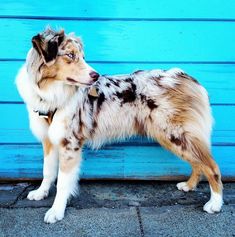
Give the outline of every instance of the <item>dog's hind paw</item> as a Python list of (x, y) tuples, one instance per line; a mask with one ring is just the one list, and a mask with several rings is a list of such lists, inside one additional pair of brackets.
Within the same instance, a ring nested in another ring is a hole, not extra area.
[(59, 209), (58, 211), (57, 209), (52, 207), (52, 208), (49, 209), (46, 213), (44, 218), (44, 222), (49, 223), (51, 224), (61, 220), (64, 218), (64, 210), (62, 213)]
[(176, 185), (179, 191), (180, 190), (186, 192), (190, 191), (191, 190), (187, 183), (188, 182), (179, 182), (181, 183), (177, 183), (177, 185)]
[(37, 200), (35, 201), (41, 200), (47, 197), (49, 193), (49, 191), (48, 190), (44, 190), (39, 188), (38, 189), (31, 191), (28, 193), (27, 199), (32, 200)]

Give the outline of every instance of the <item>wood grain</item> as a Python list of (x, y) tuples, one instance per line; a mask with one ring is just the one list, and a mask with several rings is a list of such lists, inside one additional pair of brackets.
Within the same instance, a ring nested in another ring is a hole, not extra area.
[[(136, 70), (141, 69), (152, 69), (156, 68), (167, 69), (174, 67), (179, 67), (186, 71), (189, 74), (198, 79), (198, 81), (209, 91), (210, 100), (212, 104), (218, 103), (219, 104), (235, 104), (235, 82), (234, 78), (235, 68), (235, 64), (175, 64), (158, 64), (116, 63), (90, 63), (92, 67), (96, 69), (100, 74), (115, 74), (130, 73)], [(0, 62), (0, 74), (2, 79), (0, 81), (0, 88), (2, 88), (0, 95), (0, 102), (5, 102), (22, 101), (16, 89), (14, 81), (18, 70), (23, 63), (24, 62), (9, 61), (5, 62)]]
[[(100, 74), (110, 74), (129, 73), (138, 69), (144, 69), (180, 67), (196, 78), (205, 86), (209, 93), (215, 119), (215, 124), (212, 138), (213, 146), (213, 154), (221, 169), (223, 178), (235, 180), (235, 67), (235, 0), (206, 0), (177, 0), (149, 0), (145, 3), (141, 0), (98, 0), (94, 1), (80, 0), (69, 1), (62, 0), (49, 7), (50, 3), (46, 0), (28, 0), (18, 1), (6, 0), (0, 2), (0, 90), (0, 180), (11, 180), (40, 179), (42, 175), (42, 149), (29, 130), (27, 112), (24, 105), (16, 90), (14, 83), (15, 77), (20, 66), (24, 61), (31, 44), (32, 36), (43, 30), (45, 26), (49, 24), (53, 27), (63, 27), (68, 32), (74, 31), (83, 38), (85, 45), (86, 59)], [(84, 148), (84, 163), (81, 174), (84, 179), (181, 180), (190, 174), (190, 169), (188, 165), (160, 147), (156, 142), (138, 137), (116, 144), (106, 146), (98, 151), (92, 151), (88, 148)]]
[[(5, 115), (1, 117), (0, 132), (0, 143), (27, 143), (36, 142), (35, 138), (33, 138), (29, 129), (28, 114), (26, 108), (24, 104), (0, 104), (0, 114)], [(215, 123), (213, 137), (213, 143), (227, 143), (233, 144), (235, 141), (235, 122), (234, 124), (235, 118), (235, 106), (212, 106), (215, 119)]]
[[(97, 151), (86, 149), (85, 148), (83, 156), (84, 160), (81, 172), (81, 177), (87, 179), (114, 179), (163, 180), (165, 176), (169, 180), (174, 180), (174, 176), (188, 176), (191, 171), (189, 165), (168, 152), (157, 146), (153, 147), (137, 146), (115, 146), (109, 145)], [(38, 179), (42, 178), (42, 148), (38, 145), (3, 145), (0, 146), (1, 158), (0, 175), (0, 179), (15, 179), (19, 178), (24, 179)], [(235, 171), (235, 160), (231, 156), (235, 151), (235, 147), (213, 147), (213, 154), (221, 169), (223, 178), (231, 179), (234, 175)]]
[[(235, 22), (172, 22), (164, 21), (158, 22), (132, 21), (128, 22), (122, 21), (75, 21), (55, 20), (5, 19), (1, 19), (0, 24), (0, 48), (1, 54), (0, 58), (12, 59), (25, 59), (27, 53), (31, 45), (31, 37), (40, 32), (49, 24), (54, 27), (60, 28), (61, 27), (65, 28), (66, 32), (74, 32), (82, 37), (85, 43), (86, 53), (86, 59), (96, 61), (115, 61), (134, 62), (169, 61), (180, 62), (184, 61), (195, 62), (235, 62), (235, 50), (234, 46), (235, 38)], [(17, 41), (17, 49), (15, 47)]]
[(53, 4), (53, 7), (48, 7), (48, 0), (43, 0), (39, 1), (35, 0), (14, 1), (10, 0), (5, 0), (0, 2), (0, 11), (2, 16), (32, 16), (36, 17), (40, 16), (59, 17), (81, 17), (92, 18), (96, 17), (101, 18), (136, 18), (140, 20), (144, 18), (148, 19), (157, 18), (175, 18), (179, 19), (186, 18), (214, 18), (218, 19), (229, 18), (235, 18), (235, 2), (232, 0), (221, 1), (223, 0), (187, 0), (187, 5), (185, 0), (167, 0), (169, 1), (161, 0), (148, 0), (146, 3), (141, 0), (98, 0), (94, 1), (80, 0), (74, 0), (69, 2), (65, 0), (61, 0), (55, 4)]

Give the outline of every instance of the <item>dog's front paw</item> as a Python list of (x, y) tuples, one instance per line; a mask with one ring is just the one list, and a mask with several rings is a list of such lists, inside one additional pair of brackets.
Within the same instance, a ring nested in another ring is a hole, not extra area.
[(188, 182), (181, 182), (176, 185), (179, 191), (180, 190), (186, 192), (190, 191), (191, 190), (187, 183)]
[(216, 212), (220, 212), (223, 204), (223, 202), (222, 198), (213, 198), (211, 199), (204, 205), (203, 210), (207, 212), (208, 213), (212, 214)]
[(27, 199), (32, 200), (37, 200), (35, 201), (41, 200), (47, 197), (49, 193), (49, 190), (44, 190), (39, 188), (37, 189), (29, 192), (29, 193), (27, 197)]
[(64, 217), (64, 211), (57, 210), (57, 209), (53, 207), (49, 209), (46, 213), (44, 218), (44, 222), (49, 223), (54, 223), (63, 219)]

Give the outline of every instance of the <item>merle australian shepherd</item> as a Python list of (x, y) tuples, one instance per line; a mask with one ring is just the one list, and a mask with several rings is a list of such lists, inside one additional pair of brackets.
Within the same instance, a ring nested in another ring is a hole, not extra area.
[(83, 48), (81, 40), (73, 34), (65, 34), (63, 30), (57, 32), (49, 28), (32, 38), (33, 47), (28, 52), (26, 62), (20, 70), (16, 80), (17, 87), (28, 109), (31, 131), (42, 142), (44, 153), (43, 180), (38, 190), (30, 191), (27, 198), (31, 200), (40, 200), (48, 196), (49, 190), (53, 182), (57, 179), (57, 191), (53, 206), (46, 212), (44, 220), (48, 223), (53, 223), (63, 218), (67, 202), (69, 197), (76, 194), (78, 175), (82, 158), (81, 155), (83, 144), (87, 142), (97, 148), (107, 140), (120, 139), (138, 134), (153, 138), (164, 147), (192, 165), (192, 174), (188, 181), (178, 183), (176, 188), (186, 192), (196, 187), (202, 174), (208, 179), (211, 191), (211, 198), (202, 208), (209, 213), (220, 212), (222, 205), (222, 187), (220, 171), (211, 154), (211, 145), (210, 138), (213, 119), (206, 90), (194, 79), (180, 69), (137, 71), (128, 75), (101, 76), (85, 62)]

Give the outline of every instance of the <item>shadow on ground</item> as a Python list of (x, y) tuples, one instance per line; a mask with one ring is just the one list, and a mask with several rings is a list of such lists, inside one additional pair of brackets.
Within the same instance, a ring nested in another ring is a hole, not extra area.
[(209, 188), (207, 183), (200, 184), (196, 190), (192, 192), (186, 193), (176, 190), (176, 183), (158, 182), (81, 182), (79, 196), (70, 200), (65, 217), (62, 221), (55, 224), (49, 225), (43, 223), (43, 216), (46, 211), (53, 203), (55, 192), (55, 187), (53, 187), (48, 198), (40, 201), (30, 201), (26, 199), (28, 192), (36, 188), (38, 184), (23, 183), (15, 184), (1, 184), (0, 189), (0, 237), (7, 236), (74, 236), (143, 236), (235, 236), (235, 183), (226, 183), (224, 186), (224, 198), (225, 204), (221, 213), (212, 215), (203, 212), (202, 207), (209, 198)]

